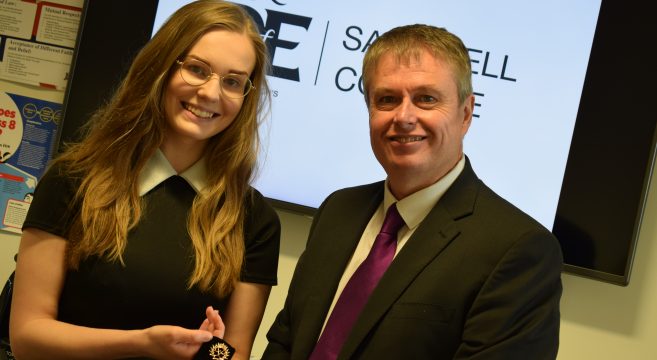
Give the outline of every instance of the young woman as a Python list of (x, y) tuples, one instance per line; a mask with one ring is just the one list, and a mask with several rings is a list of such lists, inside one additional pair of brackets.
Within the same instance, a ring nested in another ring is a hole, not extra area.
[(203, 0), (190, 3), (173, 14), (135, 59), (125, 79), (109, 103), (92, 116), (86, 139), (66, 149), (53, 163), (39, 183), (24, 226), (18, 257), (10, 326), (11, 346), (18, 359), (103, 359), (137, 357), (164, 359), (189, 359), (213, 336), (222, 337), (236, 349), (234, 359), (248, 359), (271, 287), (276, 281), (280, 228), (277, 215), (250, 183), (256, 160), (260, 113), (270, 98), (265, 77), (268, 62), (266, 48), (255, 25), (241, 7), (221, 1)]

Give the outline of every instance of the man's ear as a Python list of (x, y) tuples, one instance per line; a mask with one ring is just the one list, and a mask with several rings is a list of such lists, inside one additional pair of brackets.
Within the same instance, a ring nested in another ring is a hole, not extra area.
[(474, 94), (470, 94), (463, 102), (462, 107), (463, 113), (462, 136), (465, 136), (472, 122), (473, 113), (475, 101), (475, 97)]

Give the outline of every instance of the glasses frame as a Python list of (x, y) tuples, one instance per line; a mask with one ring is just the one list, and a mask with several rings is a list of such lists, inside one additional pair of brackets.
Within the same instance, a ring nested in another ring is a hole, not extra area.
[[(193, 58), (188, 58), (181, 60), (176, 58), (176, 63), (179, 67), (178, 71), (181, 77), (184, 82), (191, 86), (201, 86), (209, 82), (211, 78), (215, 75), (219, 78), (219, 83), (222, 95), (232, 99), (238, 99), (246, 97), (252, 90), (256, 90), (249, 76), (245, 76), (246, 81), (248, 82), (248, 86), (245, 86), (244, 94), (240, 96), (232, 96), (223, 89), (223, 81), (226, 76), (232, 75), (243, 76), (240, 74), (230, 73), (225, 75), (221, 75), (215, 72), (210, 65), (203, 61), (199, 59)], [(205, 79), (202, 83), (198, 84), (191, 83), (187, 80), (183, 74), (183, 67), (185, 63), (191, 61), (195, 61), (205, 65), (210, 69), (210, 73)]]

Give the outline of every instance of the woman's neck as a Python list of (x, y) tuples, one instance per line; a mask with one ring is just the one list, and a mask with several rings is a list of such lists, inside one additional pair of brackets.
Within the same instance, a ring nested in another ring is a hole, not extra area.
[(192, 143), (165, 141), (160, 145), (160, 149), (171, 165), (178, 174), (182, 173), (198, 161), (202, 156), (206, 143), (196, 142)]

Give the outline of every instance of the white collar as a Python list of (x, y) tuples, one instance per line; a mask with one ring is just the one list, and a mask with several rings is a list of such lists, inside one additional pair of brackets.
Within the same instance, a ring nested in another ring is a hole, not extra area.
[(138, 184), (139, 196), (143, 196), (158, 185), (170, 177), (176, 175), (179, 175), (187, 181), (194, 189), (198, 193), (207, 186), (206, 175), (206, 165), (203, 157), (182, 173), (178, 174), (173, 168), (160, 149), (157, 149), (151, 158), (147, 162), (141, 172), (138, 179)]

